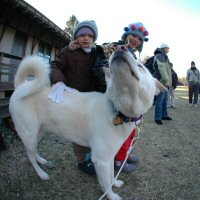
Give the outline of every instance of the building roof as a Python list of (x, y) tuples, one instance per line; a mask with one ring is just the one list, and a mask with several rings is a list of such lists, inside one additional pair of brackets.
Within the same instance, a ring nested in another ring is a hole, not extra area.
[[(17, 29), (19, 26), (20, 20), (25, 20), (28, 22), (29, 26), (29, 32), (31, 35), (30, 27), (34, 25), (40, 26), (40, 29), (42, 29), (47, 32), (52, 34), (52, 37), (57, 37), (58, 40), (58, 38), (63, 41), (60, 43), (69, 43), (70, 39), (70, 36), (53, 22), (36, 9), (32, 6), (23, 0), (1, 0), (0, 5), (0, 23), (7, 24)], [(18, 19), (18, 23), (9, 23), (10, 20), (15, 21), (17, 17), (19, 20)]]

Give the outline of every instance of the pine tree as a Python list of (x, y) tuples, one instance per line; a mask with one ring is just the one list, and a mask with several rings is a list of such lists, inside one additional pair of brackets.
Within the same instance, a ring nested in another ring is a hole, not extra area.
[(73, 32), (73, 31), (75, 27), (79, 22), (75, 15), (72, 15), (66, 23), (66, 26), (64, 30), (71, 38), (72, 40)]

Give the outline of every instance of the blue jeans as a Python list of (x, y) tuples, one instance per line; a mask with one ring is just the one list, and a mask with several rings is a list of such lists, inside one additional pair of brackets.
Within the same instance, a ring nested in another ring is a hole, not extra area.
[[(200, 85), (189, 85), (189, 103), (191, 104), (194, 103), (192, 104), (197, 104), (198, 100), (199, 86)], [(193, 98), (194, 95), (194, 100)]]
[(164, 117), (167, 117), (168, 115), (168, 91), (164, 91), (160, 92), (156, 97), (155, 106), (155, 120), (161, 120), (163, 116)]

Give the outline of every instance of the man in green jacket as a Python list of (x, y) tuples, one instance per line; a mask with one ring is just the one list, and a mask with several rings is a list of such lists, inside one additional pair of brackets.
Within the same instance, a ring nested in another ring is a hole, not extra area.
[[(154, 52), (155, 58), (155, 63), (153, 64), (157, 65), (157, 73), (156, 77), (165, 87), (169, 89), (169, 88), (172, 84), (171, 65), (169, 59), (167, 55), (169, 51), (169, 45), (162, 43), (159, 49), (158, 47)], [(172, 120), (172, 118), (168, 116), (168, 91), (162, 91), (156, 96), (155, 105), (155, 122), (160, 125), (163, 125), (162, 120)]]

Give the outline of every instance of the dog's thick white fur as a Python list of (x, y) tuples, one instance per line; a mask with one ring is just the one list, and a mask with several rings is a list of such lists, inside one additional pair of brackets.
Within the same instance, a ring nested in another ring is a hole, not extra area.
[[(123, 143), (127, 138), (135, 127), (135, 123), (131, 122), (125, 123), (115, 126), (113, 123), (117, 110), (130, 117), (137, 117), (145, 113), (152, 106), (154, 95), (165, 89), (157, 80), (153, 78), (149, 72), (142, 64), (137, 62), (129, 52), (124, 50), (119, 50), (114, 52), (109, 61), (110, 69), (105, 69), (105, 74), (107, 82), (107, 89), (105, 93), (91, 92), (85, 93), (79, 92), (69, 93), (65, 92), (65, 99), (63, 103), (57, 104), (48, 99), (51, 88), (49, 78), (49, 66), (42, 61), (39, 57), (34, 56), (25, 58), (21, 63), (15, 77), (15, 90), (10, 101), (10, 111), (17, 132), (24, 144), (30, 161), (40, 178), (45, 180), (49, 179), (48, 174), (42, 170), (38, 164), (45, 164), (48, 162), (38, 154), (37, 145), (44, 133), (48, 131), (61, 135), (70, 140), (82, 146), (91, 147), (92, 153), (92, 158), (100, 185), (105, 192), (114, 180), (114, 158), (117, 152)], [(122, 198), (111, 190), (107, 194), (108, 199), (113, 200), (118, 200)], [(113, 185), (119, 187), (124, 183), (118, 179)], [(32, 75), (35, 77), (31, 80), (27, 80), (27, 75)]]

